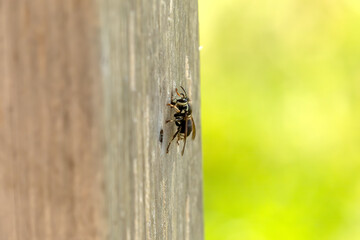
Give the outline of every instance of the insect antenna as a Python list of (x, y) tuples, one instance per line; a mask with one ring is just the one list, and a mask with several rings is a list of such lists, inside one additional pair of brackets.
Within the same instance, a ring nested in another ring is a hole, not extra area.
[(175, 90), (178, 96), (181, 97), (181, 95), (179, 93), (177, 87)]
[(187, 94), (185, 90), (182, 86), (180, 86), (185, 94), (185, 97), (187, 97)]

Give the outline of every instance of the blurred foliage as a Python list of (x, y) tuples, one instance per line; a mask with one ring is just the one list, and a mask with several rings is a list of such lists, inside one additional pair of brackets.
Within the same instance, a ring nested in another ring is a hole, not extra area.
[(360, 0), (332, 0), (328, 1), (296, 0), (255, 1), (235, 0), (199, 0), (201, 60), (202, 98), (202, 119), (204, 162), (205, 233), (207, 240), (261, 240), (265, 239), (348, 240), (360, 239)]

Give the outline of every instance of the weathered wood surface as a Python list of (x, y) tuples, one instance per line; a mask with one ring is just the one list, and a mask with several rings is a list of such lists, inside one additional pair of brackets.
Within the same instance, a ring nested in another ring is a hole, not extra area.
[[(113, 0), (96, 1), (74, 0), (49, 1), (43, 0), (20, 1), (0, 0), (0, 239), (36, 240), (151, 239), (203, 239), (201, 149), (197, 0), (155, 0), (151, 1)], [(176, 129), (170, 124), (165, 126), (165, 121), (174, 114), (166, 105), (170, 100), (175, 88), (183, 85), (192, 99), (193, 114), (197, 128), (197, 139), (188, 141), (184, 156), (180, 154), (180, 147), (173, 143), (169, 154), (165, 154), (167, 142)], [(163, 143), (158, 140), (162, 128), (164, 132)]]

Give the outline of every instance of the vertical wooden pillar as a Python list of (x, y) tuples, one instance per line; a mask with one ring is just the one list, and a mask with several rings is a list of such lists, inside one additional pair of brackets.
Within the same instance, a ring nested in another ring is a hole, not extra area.
[[(0, 239), (54, 240), (130, 239), (203, 239), (200, 104), (197, 1), (154, 0), (150, 1), (114, 0), (95, 1), (75, 0), (50, 1), (42, 0), (1, 0), (0, 6)], [(174, 88), (184, 86), (192, 99), (193, 113), (197, 128), (197, 138), (193, 141), (189, 140), (184, 156), (180, 155), (180, 148), (173, 144), (169, 154), (165, 153), (169, 138), (175, 131), (175, 126), (163, 124), (173, 114), (167, 106)], [(160, 130), (164, 131), (163, 143), (159, 140)]]

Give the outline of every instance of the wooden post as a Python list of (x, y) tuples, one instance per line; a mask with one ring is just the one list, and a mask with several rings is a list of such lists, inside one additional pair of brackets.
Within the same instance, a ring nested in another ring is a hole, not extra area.
[[(155, 239), (203, 239), (200, 105), (197, 1), (185, 0), (106, 0), (102, 1), (68, 0), (49, 1), (45, 0), (1, 0), (0, 5), (0, 239), (32, 240)], [(196, 140), (188, 140), (184, 156), (180, 154), (181, 145), (173, 144), (168, 155), (165, 147), (176, 129), (173, 124), (165, 124), (165, 120), (170, 119), (174, 113), (166, 105), (178, 86), (184, 86), (192, 100), (193, 114), (197, 129)]]

